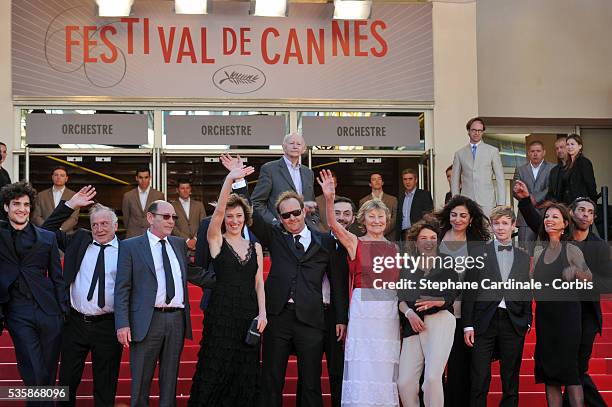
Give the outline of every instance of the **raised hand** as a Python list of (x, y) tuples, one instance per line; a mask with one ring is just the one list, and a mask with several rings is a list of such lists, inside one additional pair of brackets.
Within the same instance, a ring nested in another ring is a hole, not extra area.
[(235, 167), (231, 169), (229, 174), (228, 175), (229, 178), (235, 181), (235, 180), (240, 179), (252, 174), (255, 170), (254, 167), (250, 166), (245, 166), (241, 164), (238, 166), (237, 164)]
[(88, 185), (80, 189), (70, 200), (69, 199), (66, 203), (69, 207), (73, 209), (78, 209), (90, 205), (94, 203), (93, 199), (96, 195), (96, 191), (94, 187), (90, 185)]
[(518, 199), (522, 199), (526, 198), (530, 196), (529, 191), (526, 185), (523, 181), (517, 180), (516, 180), (514, 185), (513, 190)]
[(243, 167), (243, 161), (239, 154), (235, 157), (232, 157), (229, 153), (225, 153), (220, 156), (220, 161), (225, 168), (229, 171), (230, 171), (235, 168), (239, 167)]
[(319, 177), (317, 177), (317, 181), (321, 187), (324, 195), (327, 199), (328, 196), (335, 196), (335, 189), (334, 182), (331, 171), (324, 169), (319, 172)]

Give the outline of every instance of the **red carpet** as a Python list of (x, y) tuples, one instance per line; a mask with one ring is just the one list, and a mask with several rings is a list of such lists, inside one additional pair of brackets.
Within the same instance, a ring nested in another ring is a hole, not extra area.
[[(608, 404), (612, 404), (612, 301), (602, 302), (604, 317), (604, 331), (602, 336), (596, 339), (590, 366), (590, 373), (592, 377)], [(190, 285), (189, 291), (192, 311), (192, 323), (194, 330), (194, 341), (186, 341), (179, 373), (177, 396), (178, 406), (186, 406), (192, 379), (195, 368), (202, 331), (202, 311), (198, 308), (202, 289)], [(529, 407), (546, 405), (543, 385), (535, 384), (533, 376), (533, 355), (535, 344), (535, 330), (531, 331), (526, 341), (521, 370), (520, 406)], [(0, 339), (0, 386), (21, 385), (15, 359), (12, 343), (8, 334), (5, 330)], [(117, 404), (129, 404), (130, 386), (129, 357), (128, 352), (124, 352), (118, 385)], [(92, 391), (92, 376), (91, 365), (88, 361), (78, 393), (78, 406), (93, 406)], [(295, 360), (290, 360), (284, 392), (285, 406), (294, 406), (297, 371)], [(499, 378), (499, 367), (496, 362), (493, 366), (493, 377), (489, 397), (489, 405), (497, 406), (501, 396), (501, 386)], [(330, 405), (329, 386), (324, 362), (322, 385), (326, 407)], [(158, 390), (156, 378), (151, 389), (151, 405), (156, 407)], [(0, 401), (0, 405), (20, 406), (20, 403)]]

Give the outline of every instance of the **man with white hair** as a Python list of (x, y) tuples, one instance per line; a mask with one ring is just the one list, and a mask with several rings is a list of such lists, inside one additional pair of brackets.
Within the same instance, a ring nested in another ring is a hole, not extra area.
[(96, 192), (92, 187), (86, 186), (69, 200), (61, 202), (43, 225), (46, 229), (55, 231), (59, 248), (66, 253), (63, 272), (68, 297), (70, 301), (70, 314), (63, 334), (59, 378), (59, 385), (69, 387), (69, 401), (60, 405), (75, 406), (77, 389), (80, 383), (87, 356), (91, 351), (94, 402), (96, 406), (114, 405), (122, 352), (122, 347), (116, 339), (114, 320), (114, 291), (120, 241), (116, 235), (118, 220), (114, 210), (100, 204), (93, 205), (90, 210), (90, 222), (91, 230), (79, 229), (72, 235), (60, 230), (62, 223), (81, 207), (91, 204)]
[(292, 190), (303, 196), (306, 209), (311, 215), (309, 221), (318, 225), (318, 217), (313, 218), (316, 206), (314, 192), (314, 175), (311, 169), (301, 164), (301, 156), (306, 150), (306, 144), (303, 137), (297, 133), (290, 133), (284, 137), (282, 146), (284, 154), (280, 159), (266, 163), (261, 167), (257, 184), (251, 196), (254, 210), (258, 211), (268, 223), (277, 222), (276, 215), (276, 200), (281, 193)]

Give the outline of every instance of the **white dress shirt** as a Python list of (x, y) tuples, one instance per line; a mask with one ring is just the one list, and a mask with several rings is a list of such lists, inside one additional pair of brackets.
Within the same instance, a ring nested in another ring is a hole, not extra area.
[(140, 199), (141, 207), (144, 210), (142, 211), (146, 211), (146, 205), (148, 197), (149, 192), (151, 188), (150, 185), (145, 191), (141, 190), (139, 186), (138, 188), (139, 198)]
[(416, 188), (411, 191), (405, 191), (405, 197), (403, 202), (402, 211), (402, 221), (401, 230), (405, 230), (411, 227), (410, 213), (413, 200), (415, 194)]
[(117, 269), (119, 242), (116, 235), (104, 252), (105, 280), (105, 305), (102, 309), (98, 307), (98, 293), (99, 287), (97, 283), (92, 298), (88, 302), (87, 297), (91, 284), (98, 256), (101, 249), (92, 242), (87, 248), (74, 282), (71, 284), (70, 295), (71, 306), (77, 311), (86, 315), (97, 315), (114, 312), (114, 291)]
[(299, 163), (296, 165), (294, 167), (290, 160), (288, 160), (286, 156), (283, 156), (289, 172), (297, 192), (301, 195), (303, 194), (302, 189), (302, 183), (300, 170), (301, 164)]
[(179, 197), (179, 200), (186, 214), (186, 218), (189, 219), (190, 203), (190, 199), (189, 197), (185, 200)]
[(53, 185), (52, 190), (54, 202), (54, 207), (57, 207), (59, 204), (61, 200), (61, 198), (65, 190), (65, 186), (60, 189), (58, 189), (54, 186)]
[(166, 305), (166, 289), (165, 274), (163, 266), (162, 250), (162, 246), (159, 238), (147, 230), (147, 234), (154, 263), (157, 282), (157, 290), (155, 303), (155, 307), (175, 307), (184, 308), (184, 296), (182, 278), (182, 274), (179, 261), (169, 241), (166, 237), (166, 249), (170, 262), (174, 282), (175, 294), (170, 303)]
[(534, 166), (534, 165), (530, 163), (530, 165), (534, 179), (534, 180), (537, 179), (538, 174), (543, 162), (543, 159), (538, 166)]

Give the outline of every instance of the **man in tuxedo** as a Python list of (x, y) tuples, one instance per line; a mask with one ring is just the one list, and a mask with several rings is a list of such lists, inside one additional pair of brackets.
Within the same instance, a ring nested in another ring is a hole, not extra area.
[[(66, 167), (61, 166), (53, 168), (52, 175), (53, 186), (38, 193), (36, 208), (33, 213), (32, 223), (40, 227), (62, 200), (67, 201), (76, 193), (65, 186), (69, 179)], [(60, 228), (64, 231), (69, 233), (73, 231), (78, 222), (79, 211), (75, 210), (68, 219), (64, 221)]]
[(335, 331), (338, 338), (343, 338), (348, 320), (348, 299), (347, 284), (342, 282), (343, 277), (334, 266), (332, 252), (335, 243), (330, 237), (305, 224), (305, 212), (302, 197), (294, 191), (286, 191), (279, 196), (276, 207), (277, 216), (282, 224), (268, 222), (260, 212), (254, 211), (252, 230), (263, 245), (269, 249), (272, 261), (270, 271), (265, 284), (268, 322), (263, 343), (262, 387), (260, 405), (264, 407), (280, 407), (288, 359), (293, 350), (297, 354), (301, 387), (300, 406), (305, 407), (322, 407), (322, 401), (320, 380), (322, 367), (321, 362), (324, 345), (325, 322), (322, 292), (322, 281), (325, 274), (330, 276), (331, 301), (336, 304)]
[(173, 231), (173, 235), (184, 238), (190, 253), (194, 252), (196, 247), (198, 228), (203, 219), (207, 216), (202, 202), (195, 200), (191, 198), (191, 182), (187, 179), (179, 179), (177, 185), (178, 200), (172, 202), (178, 217)]
[[(542, 204), (546, 199), (549, 183), (549, 178), (550, 172), (554, 165), (544, 160), (546, 154), (543, 143), (537, 140), (533, 140), (528, 145), (527, 155), (530, 162), (516, 168), (513, 179), (520, 180), (525, 183), (530, 192), (531, 198), (536, 207)], [(520, 212), (517, 219), (517, 224), (519, 232), (518, 237), (519, 246), (527, 250), (530, 255), (533, 255), (534, 242), (537, 238), (537, 234), (530, 229)]]
[[(451, 181), (451, 195), (464, 195), (477, 202), (482, 208), (487, 217), (495, 205), (505, 205), (505, 195), (504, 172), (498, 149), (481, 141), (485, 128), (484, 120), (477, 117), (468, 121), (466, 125), (470, 143), (456, 152), (455, 151)], [(495, 187), (492, 179), (495, 174)]]
[[(580, 347), (578, 364), (581, 375), (585, 402), (586, 406), (607, 406), (592, 379), (588, 373), (588, 367), (592, 352), (593, 345), (596, 335), (602, 331), (603, 321), (599, 293), (607, 294), (612, 293), (612, 261), (610, 257), (610, 246), (591, 231), (595, 218), (595, 204), (589, 197), (579, 197), (570, 206), (574, 226), (573, 243), (582, 250), (586, 262), (593, 275), (593, 282), (596, 292), (591, 295), (590, 301), (582, 301), (582, 335)], [(527, 223), (534, 231), (538, 230), (542, 221), (542, 217), (533, 204), (529, 196), (529, 192), (525, 185), (517, 182), (514, 188), (514, 192), (520, 200), (518, 206)], [(569, 405), (566, 395), (564, 397), (564, 405)]]
[(384, 193), (383, 189), (384, 183), (383, 178), (381, 173), (375, 173), (370, 174), (370, 180), (369, 185), (371, 189), (371, 193), (360, 199), (359, 203), (359, 207), (363, 206), (364, 203), (372, 199), (378, 199), (384, 202), (389, 210), (391, 215), (390, 219), (385, 230), (385, 237), (390, 241), (397, 240), (396, 232), (400, 232), (396, 229), (398, 206), (398, 200), (393, 196)]
[(503, 395), (499, 406), (518, 406), (519, 398), (519, 376), (525, 336), (532, 323), (532, 305), (530, 292), (523, 290), (496, 290), (483, 288), (480, 283), (485, 279), (495, 282), (529, 282), (530, 260), (529, 255), (521, 249), (512, 246), (512, 233), (516, 224), (516, 218), (512, 208), (505, 206), (497, 206), (490, 214), (495, 240), (484, 245), (484, 267), (475, 267), (467, 271), (466, 280), (479, 283), (479, 289), (463, 291), (462, 318), (464, 326), (464, 339), (468, 347), (472, 347), (470, 407), (486, 407), (491, 375), (491, 361), (495, 350), (499, 354), (502, 387)]
[(71, 304), (70, 313), (62, 338), (62, 348), (59, 378), (59, 385), (69, 387), (69, 401), (60, 405), (76, 406), (76, 395), (88, 354), (91, 353), (94, 402), (96, 406), (107, 406), (114, 405), (122, 352), (122, 346), (117, 342), (114, 326), (114, 290), (120, 241), (115, 234), (118, 226), (117, 216), (112, 209), (96, 203), (89, 211), (91, 230), (79, 229), (73, 234), (67, 234), (59, 229), (62, 222), (71, 215), (74, 210), (91, 204), (96, 191), (89, 186), (83, 188), (69, 200), (61, 203), (43, 224), (44, 228), (55, 231), (59, 247), (65, 253), (64, 274), (67, 294)]
[(318, 227), (320, 221), (316, 212), (316, 206), (314, 192), (314, 175), (311, 169), (301, 164), (301, 156), (306, 150), (306, 144), (303, 137), (295, 132), (285, 136), (282, 144), (284, 155), (280, 159), (266, 163), (260, 168), (259, 178), (251, 196), (254, 211), (259, 212), (267, 222), (279, 222), (276, 218), (276, 202), (279, 195), (286, 191), (294, 191), (303, 196), (305, 206), (307, 210), (307, 221), (309, 225)]
[(176, 214), (173, 206), (165, 201), (154, 201), (147, 210), (147, 220), (150, 226), (144, 234), (121, 242), (115, 288), (115, 326), (119, 342), (125, 347), (130, 347), (131, 389), (131, 406), (148, 406), (151, 383), (156, 366), (159, 360), (159, 405), (173, 407), (176, 403), (176, 388), (180, 358), (185, 338), (192, 339), (187, 280), (197, 285), (204, 286), (210, 284), (209, 276), (200, 268), (188, 267), (186, 244), (183, 239), (170, 235), (175, 225)]
[(422, 219), (425, 214), (433, 210), (433, 201), (430, 193), (421, 189), (417, 188), (418, 180), (418, 175), (415, 170), (410, 168), (402, 170), (402, 180), (405, 190), (404, 194), (399, 197), (397, 221), (396, 230), (400, 231), (398, 240), (403, 241), (406, 231), (415, 223)]
[(1, 142), (0, 143), (0, 189), (6, 185), (10, 184), (11, 182), (10, 177), (8, 173), (5, 168), (1, 165), (5, 162), (7, 154), (7, 147), (5, 143)]
[(55, 384), (57, 365), (60, 353), (63, 319), (68, 311), (68, 302), (61, 268), (59, 251), (55, 237), (52, 232), (38, 228), (29, 222), (30, 213), (36, 203), (36, 192), (29, 183), (20, 182), (4, 186), (0, 193), (0, 200), (8, 221), (0, 223), (0, 334), (5, 324), (13, 340), (19, 372), (25, 386), (50, 386)]
[(546, 200), (559, 200), (561, 193), (561, 170), (565, 165), (567, 158), (567, 147), (566, 149), (567, 136), (559, 136), (554, 144), (557, 158), (557, 165), (551, 169), (549, 177), (549, 184), (547, 192)]
[(123, 223), (126, 230), (126, 238), (128, 238), (142, 235), (147, 229), (149, 225), (147, 221), (146, 212), (147, 208), (155, 201), (164, 199), (164, 194), (150, 186), (151, 179), (150, 172), (148, 168), (143, 167), (136, 170), (136, 179), (138, 187), (124, 194), (123, 198), (122, 207)]

